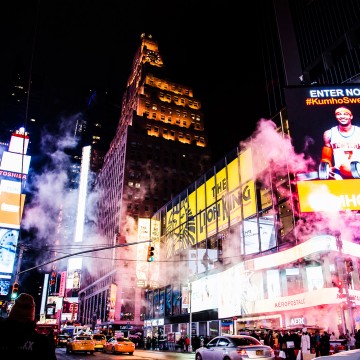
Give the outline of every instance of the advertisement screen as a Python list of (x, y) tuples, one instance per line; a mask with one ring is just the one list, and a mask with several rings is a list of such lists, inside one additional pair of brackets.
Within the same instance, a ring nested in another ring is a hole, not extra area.
[(305, 157), (313, 159), (313, 165), (306, 173), (297, 174), (300, 212), (310, 212), (332, 210), (359, 210), (359, 204), (354, 190), (360, 186), (360, 86), (356, 84), (340, 85), (285, 88), (285, 94), (288, 112), (289, 128), (296, 153), (303, 153)]
[(7, 296), (10, 290), (11, 281), (8, 279), (6, 279), (0, 278), (0, 295), (2, 296)]
[(12, 228), (19, 229), (24, 207), (25, 199), (26, 194), (21, 194), (1, 192), (0, 195), (0, 226)]
[(18, 239), (19, 234), (19, 230), (12, 230), (0, 228), (0, 273), (12, 273), (14, 265)]

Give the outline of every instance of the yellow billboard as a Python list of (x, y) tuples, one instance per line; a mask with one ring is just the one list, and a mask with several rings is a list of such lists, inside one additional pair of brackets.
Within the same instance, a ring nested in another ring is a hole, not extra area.
[(360, 210), (360, 202), (359, 179), (347, 179), (345, 180), (324, 180), (302, 181), (297, 182), (300, 210), (302, 212), (310, 212), (325, 211), (329, 212), (351, 210)]
[(26, 195), (22, 194), (2, 192), (0, 194), (0, 227), (3, 227), (15, 229), (20, 229), (20, 224), (22, 217), (25, 200)]

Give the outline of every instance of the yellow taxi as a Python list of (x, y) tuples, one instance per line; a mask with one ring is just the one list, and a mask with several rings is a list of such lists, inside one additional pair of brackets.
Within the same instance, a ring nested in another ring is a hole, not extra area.
[(95, 347), (95, 351), (102, 351), (106, 342), (106, 336), (103, 334), (94, 334), (93, 333), (92, 338), (94, 342)]
[(95, 345), (91, 335), (79, 335), (75, 336), (69, 340), (66, 346), (66, 353), (71, 354), (69, 353), (82, 352), (88, 352), (91, 354), (93, 354), (95, 350)]
[(105, 353), (109, 352), (113, 354), (124, 353), (129, 353), (131, 356), (134, 352), (135, 348), (135, 343), (128, 339), (129, 338), (119, 337), (112, 337), (106, 342), (104, 346), (103, 351)]

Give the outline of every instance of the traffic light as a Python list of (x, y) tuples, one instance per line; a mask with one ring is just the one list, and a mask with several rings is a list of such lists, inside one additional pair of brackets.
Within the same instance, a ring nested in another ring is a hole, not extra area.
[(18, 297), (19, 285), (19, 284), (15, 282), (12, 286), (11, 299), (14, 300)]
[(149, 262), (153, 262), (154, 260), (154, 247), (150, 245), (148, 246), (147, 255), (147, 261)]

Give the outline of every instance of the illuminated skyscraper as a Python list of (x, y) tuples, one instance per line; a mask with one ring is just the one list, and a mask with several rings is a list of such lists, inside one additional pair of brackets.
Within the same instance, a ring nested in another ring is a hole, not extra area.
[(200, 101), (194, 97), (193, 91), (190, 87), (173, 82), (167, 78), (163, 61), (156, 41), (149, 35), (142, 34), (141, 43), (135, 56), (122, 103), (121, 114), (116, 132), (104, 160), (104, 164), (97, 176), (94, 191), (102, 193), (97, 205), (98, 221), (97, 227), (99, 232), (109, 246), (121, 246), (116, 248), (96, 253), (99, 258), (91, 268), (84, 268), (80, 294), (80, 321), (85, 324), (97, 323), (107, 327), (111, 325), (113, 329), (127, 329), (126, 324), (141, 327), (144, 313), (141, 301), (145, 288), (150, 285), (147, 270), (147, 242), (141, 246), (135, 246), (130, 243), (147, 240), (147, 221), (156, 210), (192, 182), (209, 167), (211, 160)]

